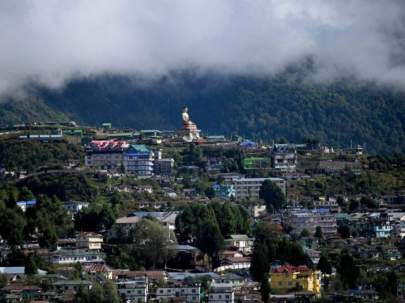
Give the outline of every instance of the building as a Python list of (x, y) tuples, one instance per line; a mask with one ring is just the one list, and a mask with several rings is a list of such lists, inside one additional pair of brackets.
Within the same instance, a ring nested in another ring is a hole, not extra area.
[(242, 163), (245, 170), (259, 170), (270, 169), (272, 163), (270, 158), (264, 157), (246, 157), (248, 158), (244, 158)]
[(175, 297), (180, 302), (185, 302), (189, 303), (200, 302), (200, 286), (176, 286), (172, 286), (162, 287), (158, 287), (156, 290), (156, 298), (160, 301), (167, 301)]
[(56, 291), (61, 292), (71, 291), (76, 292), (82, 289), (90, 290), (92, 287), (92, 282), (84, 280), (60, 280), (53, 283), (53, 286)]
[(265, 180), (269, 180), (273, 182), (279, 186), (283, 193), (287, 192), (286, 191), (286, 181), (281, 178), (235, 178), (228, 182), (233, 185), (235, 190), (235, 198), (240, 199), (259, 200), (259, 193), (261, 186)]
[(294, 291), (301, 291), (310, 292), (319, 295), (321, 291), (321, 273), (318, 271), (314, 271), (310, 269), (306, 266), (299, 266), (295, 267), (287, 264), (275, 268), (271, 270), (270, 277), (270, 285), (272, 292), (282, 294), (288, 293)]
[(227, 239), (226, 242), (227, 247), (237, 248), (238, 250), (239, 251), (246, 255), (252, 253), (253, 244), (254, 242), (254, 238), (251, 238), (244, 234), (233, 234), (235, 235), (230, 235), (230, 239)]
[(131, 145), (128, 150), (125, 151), (123, 155), (123, 165), (126, 173), (141, 177), (148, 177), (153, 176), (154, 172), (154, 161), (155, 157), (154, 153), (150, 150), (144, 145), (138, 145)]
[(27, 209), (33, 207), (35, 207), (37, 203), (37, 200), (35, 199), (31, 200), (25, 201), (20, 201), (16, 202), (16, 205), (24, 212), (26, 212)]
[(289, 226), (294, 229), (294, 233), (299, 234), (305, 229), (312, 235), (314, 235), (317, 226), (321, 227), (322, 232), (324, 236), (332, 235), (336, 234), (337, 230), (336, 216), (334, 214), (330, 213), (329, 209), (315, 209), (311, 210), (298, 208), (300, 209), (294, 209), (288, 210), (282, 219), (285, 226)]
[(176, 230), (175, 229), (175, 224), (176, 218), (179, 212), (175, 211), (161, 212), (136, 211), (138, 212), (133, 212), (132, 215), (138, 218), (138, 220), (142, 218), (153, 218), (160, 222), (162, 225), (172, 231)]
[(117, 290), (120, 296), (124, 302), (147, 302), (149, 289), (148, 288), (148, 277), (135, 277), (131, 279), (121, 279), (116, 282)]
[(172, 173), (174, 165), (174, 159), (170, 158), (163, 158), (161, 159), (156, 159), (154, 163), (154, 173), (155, 175), (166, 176), (170, 176)]
[(83, 209), (88, 207), (89, 205), (89, 203), (88, 202), (70, 201), (66, 201), (62, 203), (64, 204), (63, 205), (72, 216), (72, 218)]
[(103, 236), (99, 234), (90, 232), (82, 232), (84, 233), (79, 233), (77, 237), (77, 248), (80, 248), (90, 250), (101, 250), (103, 242)]
[(297, 162), (297, 155), (296, 146), (289, 144), (275, 144), (272, 150), (271, 156), (272, 158), (272, 168), (279, 171), (286, 172), (292, 172), (296, 170)]
[(130, 146), (126, 141), (118, 140), (92, 140), (86, 147), (85, 165), (90, 168), (97, 169), (105, 170), (116, 171), (122, 168), (123, 164), (123, 152)]
[(208, 295), (208, 303), (234, 303), (235, 301), (235, 296), (234, 291), (232, 287), (212, 287)]
[(84, 264), (97, 263), (103, 263), (105, 255), (103, 253), (96, 251), (92, 251), (79, 249), (69, 250), (63, 250), (61, 249), (49, 255), (47, 261), (52, 264), (67, 264), (80, 263)]
[(225, 184), (214, 183), (212, 186), (212, 188), (215, 192), (216, 197), (218, 197), (222, 199), (230, 199), (235, 197), (235, 190), (233, 185)]

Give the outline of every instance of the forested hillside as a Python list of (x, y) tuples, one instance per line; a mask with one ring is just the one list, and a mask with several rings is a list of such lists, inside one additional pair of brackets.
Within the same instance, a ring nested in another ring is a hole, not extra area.
[[(140, 129), (152, 128), (167, 129), (181, 128), (180, 110), (185, 104), (189, 107), (192, 118), (205, 133), (216, 134), (238, 134), (255, 139), (260, 138), (268, 142), (282, 138), (292, 141), (299, 141), (306, 137), (315, 138), (334, 145), (365, 144), (370, 151), (388, 152), (405, 151), (405, 94), (392, 89), (377, 87), (370, 83), (357, 83), (349, 80), (325, 84), (315, 84), (297, 77), (283, 75), (270, 79), (247, 77), (237, 77), (227, 78), (216, 75), (196, 76), (188, 73), (147, 82), (123, 76), (105, 76), (89, 79), (72, 81), (62, 90), (55, 91), (42, 89), (36, 92), (52, 110), (65, 113), (72, 119), (82, 123), (93, 124), (109, 121), (118, 126)], [(0, 119), (4, 122), (4, 114)]]

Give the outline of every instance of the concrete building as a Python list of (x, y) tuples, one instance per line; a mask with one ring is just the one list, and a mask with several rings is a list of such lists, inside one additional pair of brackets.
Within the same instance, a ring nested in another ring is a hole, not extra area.
[(156, 290), (156, 297), (159, 301), (163, 301), (165, 302), (175, 298), (180, 302), (184, 302), (191, 303), (200, 302), (200, 286), (168, 286), (166, 287), (158, 287)]
[(296, 170), (297, 162), (297, 152), (295, 146), (290, 144), (275, 144), (272, 150), (271, 156), (272, 158), (272, 168), (284, 172), (292, 172)]
[(154, 153), (150, 150), (144, 145), (131, 145), (128, 150), (124, 152), (123, 157), (123, 165), (126, 173), (131, 174), (142, 177), (148, 177), (153, 176), (154, 172), (154, 161), (155, 157)]
[(235, 296), (234, 291), (232, 287), (212, 287), (208, 295), (208, 303), (234, 303), (235, 301)]
[(278, 185), (284, 194), (286, 191), (286, 181), (281, 178), (234, 178), (227, 182), (234, 186), (235, 194), (235, 199), (240, 199), (259, 200), (259, 192), (262, 184), (265, 180), (269, 180), (273, 182)]
[(135, 277), (131, 279), (119, 280), (116, 282), (117, 290), (121, 298), (125, 302), (147, 302), (149, 289), (148, 286), (148, 277)]
[(329, 209), (315, 209), (311, 210), (305, 209), (291, 209), (286, 212), (282, 219), (284, 225), (292, 227), (294, 231), (294, 233), (299, 234), (305, 229), (312, 235), (314, 235), (317, 226), (321, 227), (323, 235), (334, 235), (337, 231), (337, 227), (336, 218), (334, 214), (330, 213)]
[(85, 165), (90, 168), (105, 170), (116, 171), (122, 167), (123, 163), (123, 152), (130, 146), (126, 141), (116, 140), (92, 140), (86, 147)]

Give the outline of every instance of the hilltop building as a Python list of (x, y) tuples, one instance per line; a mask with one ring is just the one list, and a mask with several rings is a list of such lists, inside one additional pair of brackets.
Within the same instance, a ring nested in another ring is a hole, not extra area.
[(275, 144), (272, 151), (271, 155), (272, 159), (272, 168), (279, 171), (286, 172), (293, 172), (296, 170), (297, 162), (297, 152), (295, 146), (290, 144)]
[(116, 171), (122, 167), (123, 159), (123, 153), (129, 146), (128, 141), (116, 140), (92, 140), (86, 147), (85, 165), (90, 168), (108, 170)]

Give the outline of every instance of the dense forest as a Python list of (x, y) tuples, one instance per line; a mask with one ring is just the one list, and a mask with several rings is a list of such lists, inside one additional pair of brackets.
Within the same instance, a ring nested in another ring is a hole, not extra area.
[[(62, 112), (77, 122), (93, 125), (108, 121), (119, 127), (171, 129), (181, 128), (180, 109), (186, 104), (190, 109), (192, 119), (205, 133), (230, 135), (236, 134), (255, 139), (262, 139), (268, 142), (283, 139), (296, 142), (308, 138), (315, 138), (323, 142), (343, 146), (351, 144), (366, 144), (369, 151), (387, 153), (405, 151), (405, 93), (393, 89), (379, 87), (371, 83), (359, 83), (350, 79), (321, 84), (310, 81), (296, 71), (270, 78), (240, 77), (228, 77), (216, 75), (198, 75), (191, 73), (180, 73), (151, 81), (145, 81), (132, 77), (106, 75), (98, 77), (71, 81), (63, 89), (55, 90), (32, 88), (30, 92), (39, 111), (44, 111), (48, 120)], [(40, 119), (38, 115), (26, 113), (22, 117), (17, 107), (12, 116), (10, 107), (7, 112), (0, 103), (0, 123), (15, 121)], [(7, 106), (12, 107), (10, 101)]]

